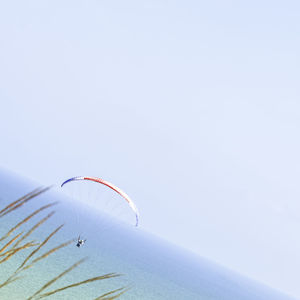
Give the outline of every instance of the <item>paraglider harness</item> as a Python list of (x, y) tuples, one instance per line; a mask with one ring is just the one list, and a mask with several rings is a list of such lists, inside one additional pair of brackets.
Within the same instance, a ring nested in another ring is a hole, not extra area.
[(80, 239), (80, 235), (77, 240), (77, 244), (76, 245), (78, 248), (82, 246), (86, 241), (86, 239), (84, 240)]

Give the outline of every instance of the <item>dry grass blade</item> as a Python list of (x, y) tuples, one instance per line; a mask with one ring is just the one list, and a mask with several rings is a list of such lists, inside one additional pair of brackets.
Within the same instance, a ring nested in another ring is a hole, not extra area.
[(20, 238), (20, 234), (21, 236), (23, 232), (22, 232), (17, 235), (12, 239), (5, 245), (0, 249), (0, 253), (1, 253), (5, 250), (17, 239), (18, 239), (19, 236)]
[(28, 198), (32, 195), (37, 193), (38, 191), (42, 189), (42, 187), (39, 187), (18, 199), (14, 201), (9, 204), (3, 209), (0, 211), (0, 215), (4, 213), (4, 212), (18, 203)]
[(40, 212), (52, 206), (57, 204), (59, 202), (54, 202), (43, 206), (36, 210), (24, 219), (21, 221), (7, 232), (7, 234), (3, 236), (0, 240), (1, 241), (8, 237), (12, 232), (22, 225), (27, 222), (34, 216)]
[[(1, 254), (1, 256), (5, 256), (7, 257), (0, 262), (0, 263), (4, 262), (12, 256), (21, 250), (27, 249), (27, 248), (39, 245), (40, 244), (32, 243), (34, 242), (29, 242), (18, 248), (13, 248), (15, 249), (10, 250), (3, 254)], [(15, 277), (16, 279), (16, 275), (19, 273), (16, 271), (6, 280), (2, 286), (6, 285), (8, 283), (12, 282)], [(17, 278), (19, 278), (18, 276)]]
[(52, 186), (48, 187), (47, 187), (40, 189), (34, 193), (33, 193), (21, 201), (19, 202), (14, 206), (3, 212), (0, 216), (1, 217), (2, 217), (7, 214), (11, 212), (24, 205), (25, 203), (41, 194), (49, 190)]
[(33, 260), (31, 264), (24, 267), (23, 270), (29, 269), (31, 267), (37, 262), (47, 257), (53, 253), (59, 250), (60, 249), (65, 247), (72, 243), (73, 243), (73, 239), (71, 240), (61, 244), (54, 248), (53, 248), (44, 254), (34, 260)]
[(124, 290), (113, 296), (107, 298), (104, 300), (113, 300), (118, 298), (126, 292), (128, 291), (128, 289), (124, 289)]
[(1, 256), (5, 256), (11, 254), (11, 253), (16, 251), (17, 249), (17, 252), (21, 250), (29, 248), (35, 246), (39, 245), (39, 243), (34, 243), (34, 241), (30, 241), (32, 242), (28, 242), (22, 246), (17, 248), (14, 248), (8, 251), (1, 254), (0, 255)]
[(11, 279), (7, 280), (2, 284), (0, 284), (0, 288), (1, 288), (13, 282), (15, 282), (15, 281), (20, 279), (24, 277), (20, 276), (19, 277), (9, 278)]
[(39, 294), (44, 290), (55, 282), (59, 279), (64, 276), (78, 266), (86, 260), (86, 258), (82, 259), (77, 262), (60, 274), (51, 280), (49, 281), (43, 286), (33, 295), (29, 298), (27, 299), (29, 300), (33, 298)]
[(21, 242), (28, 237), (40, 226), (51, 217), (52, 217), (52, 216), (55, 212), (53, 211), (51, 212), (45, 217), (36, 224), (24, 235), (14, 244), (14, 247), (18, 246), (20, 242)]
[(121, 275), (119, 274), (114, 273), (111, 273), (91, 278), (83, 281), (66, 286), (47, 293), (42, 294), (38, 296), (38, 299), (44, 298), (49, 296), (67, 289), (75, 287), (92, 282), (102, 280), (117, 277)]
[(14, 255), (22, 249), (20, 248), (16, 249), (15, 249), (5, 256), (5, 259), (4, 257), (1, 261), (0, 259), (0, 264), (3, 263), (9, 259)]
[(31, 257), (36, 253), (49, 241), (51, 237), (57, 233), (64, 225), (63, 224), (61, 225), (54, 230), (36, 249), (29, 254), (23, 262), (18, 269), (18, 270), (22, 268)]
[(28, 243), (21, 247), (14, 249), (10, 250), (8, 254), (1, 260), (0, 259), (0, 264), (6, 261), (21, 250), (25, 249), (31, 246), (37, 245), (38, 244), (34, 244), (29, 242), (30, 243)]
[[(115, 299), (125, 293), (128, 289), (129, 288), (123, 287), (122, 287), (106, 293), (94, 299), (95, 300), (102, 300)], [(119, 292), (120, 293), (116, 294), (115, 293)], [(113, 295), (114, 293), (116, 295)], [(110, 296), (111, 295), (113, 296)], [(111, 297), (108, 297), (109, 296)]]

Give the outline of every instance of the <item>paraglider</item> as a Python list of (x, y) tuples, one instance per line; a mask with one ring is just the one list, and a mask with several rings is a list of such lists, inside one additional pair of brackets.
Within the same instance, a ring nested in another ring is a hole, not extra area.
[(90, 177), (76, 176), (78, 177), (74, 177), (67, 180), (62, 183), (61, 186), (62, 187), (66, 184), (73, 181), (84, 180), (92, 181), (98, 183), (102, 184), (108, 187), (116, 192), (126, 200), (130, 207), (133, 212), (134, 212), (136, 221), (134, 226), (138, 226), (139, 220), (139, 214), (137, 208), (134, 203), (126, 193), (111, 183), (108, 182), (100, 178), (94, 177)]
[(76, 245), (79, 249), (83, 244), (84, 246), (85, 241), (86, 243), (86, 239), (84, 240), (80, 239), (80, 235), (77, 240), (77, 243)]

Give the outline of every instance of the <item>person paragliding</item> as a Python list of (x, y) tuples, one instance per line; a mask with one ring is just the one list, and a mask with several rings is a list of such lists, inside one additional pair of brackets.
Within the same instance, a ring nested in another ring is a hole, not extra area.
[(77, 242), (76, 246), (79, 248), (85, 244), (86, 240), (87, 239), (82, 240), (84, 239), (80, 239), (80, 235), (77, 240)]

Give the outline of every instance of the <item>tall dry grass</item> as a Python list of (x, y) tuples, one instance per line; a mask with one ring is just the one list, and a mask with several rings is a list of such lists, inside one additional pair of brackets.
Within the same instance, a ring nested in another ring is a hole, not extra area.
[[(49, 220), (56, 212), (52, 211), (35, 224), (26, 232), (21, 231), (4, 244), (4, 242), (9, 236), (20, 228), (26, 223), (30, 223), (35, 215), (40, 214), (58, 203), (54, 202), (40, 207), (21, 220), (17, 220), (17, 224), (11, 227), (4, 235), (0, 237), (0, 265), (4, 263), (13, 257), (19, 256), (21, 253), (24, 258), (24, 250), (33, 249), (8, 277), (4, 282), (0, 283), (0, 300), (1, 298), (1, 289), (10, 285), (20, 280), (32, 280), (32, 278), (26, 277), (27, 270), (33, 267), (40, 262), (45, 262), (50, 255), (56, 255), (66, 247), (74, 243), (74, 239), (62, 243), (39, 255), (42, 248), (48, 245), (49, 241), (63, 228), (63, 224), (54, 229), (49, 235), (45, 236), (43, 241), (38, 243), (34, 240), (30, 241), (25, 241), (32, 236), (33, 232)], [(86, 258), (82, 258), (64, 271), (57, 275), (53, 275), (53, 278), (47, 282), (41, 287), (36, 290), (27, 300), (32, 300), (46, 298), (66, 290), (86, 285), (93, 282), (99, 282), (103, 280), (117, 277), (121, 274), (114, 273), (110, 273), (94, 277), (81, 281), (69, 284), (53, 290), (47, 291), (47, 289), (57, 282), (67, 274), (71, 272), (85, 262)], [(0, 219), (5, 216), (21, 208), (32, 200), (37, 198), (40, 195), (48, 191), (51, 187), (40, 187), (10, 203), (0, 210)], [(118, 298), (127, 291), (128, 287), (121, 287), (98, 296), (95, 300), (114, 299)], [(83, 294), (79, 298), (83, 299)]]

